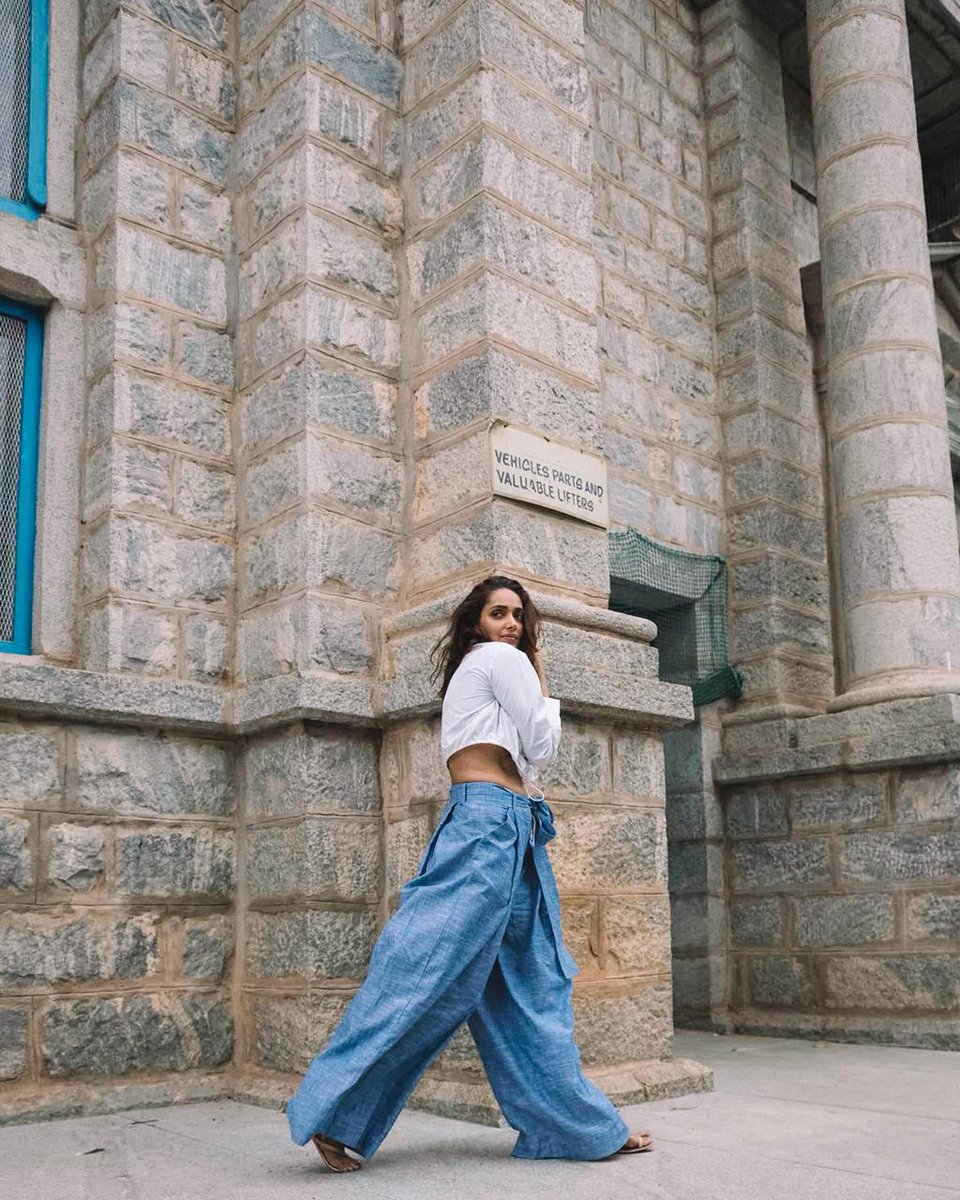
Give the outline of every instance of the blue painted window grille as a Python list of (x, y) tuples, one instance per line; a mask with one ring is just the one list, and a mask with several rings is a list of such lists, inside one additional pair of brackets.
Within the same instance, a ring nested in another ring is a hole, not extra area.
[(40, 312), (15, 302), (0, 299), (0, 652), (31, 653), (33, 581), (43, 324)]
[(0, 0), (0, 209), (34, 219), (46, 204), (46, 150), (48, 39), (48, 0)]

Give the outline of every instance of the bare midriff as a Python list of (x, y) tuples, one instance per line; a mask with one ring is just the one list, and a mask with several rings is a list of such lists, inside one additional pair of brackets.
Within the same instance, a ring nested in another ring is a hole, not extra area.
[(504, 747), (488, 743), (478, 743), (463, 748), (450, 756), (446, 763), (452, 783), (483, 782), (496, 784), (523, 795), (524, 789), (521, 778), (511, 755)]

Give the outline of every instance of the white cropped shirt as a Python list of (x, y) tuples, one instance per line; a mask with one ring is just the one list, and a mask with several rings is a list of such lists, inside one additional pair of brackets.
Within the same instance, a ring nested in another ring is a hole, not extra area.
[(554, 761), (558, 752), (561, 730), (558, 699), (543, 696), (536, 671), (524, 652), (504, 642), (484, 642), (471, 647), (453, 674), (443, 700), (441, 722), (441, 752), (445, 763), (457, 751), (474, 744), (485, 743), (501, 746), (509, 752), (525, 785), (535, 783), (539, 768)]

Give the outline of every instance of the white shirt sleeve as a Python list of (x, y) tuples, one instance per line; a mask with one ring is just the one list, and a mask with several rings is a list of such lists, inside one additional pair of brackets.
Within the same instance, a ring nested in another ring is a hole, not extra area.
[(537, 674), (527, 655), (517, 648), (504, 644), (496, 644), (487, 650), (490, 667), (490, 683), (497, 701), (514, 722), (518, 733), (522, 752), (529, 763), (541, 766), (554, 762), (558, 752), (561, 730), (559, 700), (543, 696)]

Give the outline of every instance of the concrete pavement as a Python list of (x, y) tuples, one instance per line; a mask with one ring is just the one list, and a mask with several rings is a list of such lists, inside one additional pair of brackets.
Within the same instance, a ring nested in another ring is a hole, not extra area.
[(509, 1157), (513, 1133), (406, 1112), (373, 1160), (351, 1177), (323, 1173), (314, 1150), (291, 1146), (281, 1114), (230, 1100), (0, 1128), (0, 1198), (16, 1200), (307, 1200), (345, 1194), (355, 1200), (591, 1200), (960, 1200), (960, 1055), (944, 1052), (684, 1033), (676, 1037), (676, 1053), (714, 1067), (716, 1092), (656, 1102), (624, 1110), (630, 1127), (651, 1129), (658, 1143), (655, 1152), (597, 1163), (518, 1161)]

